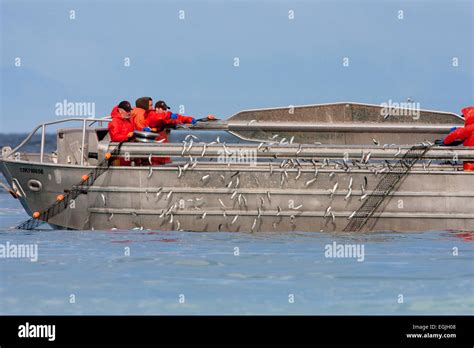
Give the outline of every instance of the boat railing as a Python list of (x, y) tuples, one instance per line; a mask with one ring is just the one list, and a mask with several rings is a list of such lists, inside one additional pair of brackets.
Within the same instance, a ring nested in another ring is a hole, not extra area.
[[(365, 157), (376, 160), (398, 160), (414, 145), (394, 145), (387, 147), (372, 145), (349, 145), (283, 144), (245, 144), (241, 143), (235, 144), (218, 143), (212, 144), (207, 144), (203, 142), (164, 143), (160, 143), (158, 147), (156, 143), (127, 142), (122, 144), (121, 149), (123, 153), (127, 153), (130, 158), (146, 158), (150, 156), (166, 156), (186, 158), (190, 156), (195, 159), (204, 158), (219, 158), (226, 163), (233, 160), (238, 161), (245, 159), (263, 159), (268, 160), (277, 159), (281, 160), (290, 159), (318, 159), (339, 160), (344, 159), (349, 160), (356, 159), (361, 160)], [(428, 152), (424, 155), (424, 159), (437, 161), (448, 160), (455, 162), (465, 160), (474, 161), (474, 149), (465, 147), (432, 146)], [(118, 145), (115, 141), (106, 143), (99, 143), (98, 149), (100, 153), (105, 154)], [(427, 144), (417, 144), (423, 147)]]
[[(279, 157), (283, 156), (290, 157), (325, 157), (332, 158), (349, 155), (352, 159), (358, 157), (366, 151), (371, 153), (372, 158), (376, 158), (387, 159), (393, 157), (397, 157), (400, 152), (408, 148), (405, 146), (390, 146), (390, 148), (383, 148), (379, 146), (338, 145), (316, 146), (308, 144), (289, 144), (285, 146), (274, 146), (269, 144), (268, 150), (262, 152), (257, 150), (257, 157)], [(81, 156), (80, 165), (84, 166), (84, 152), (87, 129), (96, 124), (101, 128), (105, 122), (106, 124), (112, 120), (110, 116), (101, 118), (89, 118), (75, 117), (51, 121), (42, 123), (35, 127), (21, 143), (5, 155), (4, 158), (8, 158), (15, 154), (28, 143), (37, 132), (41, 129), (40, 158), (40, 163), (44, 163), (45, 136), (47, 127), (60, 124), (78, 122), (82, 123), (81, 147), (80, 152)], [(127, 143), (124, 147), (129, 147), (136, 156), (153, 155), (182, 156), (183, 145), (179, 144), (165, 143), (158, 147), (152, 144), (134, 143)], [(434, 147), (424, 157), (434, 159), (443, 159), (453, 157), (457, 160), (474, 160), (474, 151), (468, 148)], [(187, 155), (201, 156), (204, 150), (208, 156), (219, 156), (222, 152), (223, 145), (208, 146), (205, 150), (202, 145), (197, 144), (191, 149), (188, 150)], [(241, 148), (255, 148), (257, 145), (250, 145), (237, 144), (233, 145), (226, 145), (229, 149), (238, 151)], [(113, 142), (105, 146), (112, 146)]]
[(40, 157), (40, 163), (44, 163), (44, 152), (45, 144), (46, 128), (49, 126), (66, 123), (78, 122), (82, 122), (81, 159), (81, 166), (84, 165), (84, 149), (86, 136), (86, 132), (87, 128), (92, 126), (97, 123), (99, 127), (103, 127), (103, 123), (107, 123), (111, 121), (111, 117), (98, 118), (89, 118), (74, 117), (70, 118), (45, 122), (40, 124), (34, 128), (22, 142), (17, 146), (11, 150), (7, 157), (10, 157), (16, 153), (31, 140), (34, 135), (41, 129)]

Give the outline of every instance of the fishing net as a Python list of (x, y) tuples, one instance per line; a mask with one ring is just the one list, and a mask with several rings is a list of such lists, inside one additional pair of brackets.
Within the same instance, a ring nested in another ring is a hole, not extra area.
[(376, 186), (363, 202), (357, 211), (355, 212), (350, 221), (344, 229), (343, 232), (357, 232), (361, 231), (368, 221), (385, 200), (392, 192), (400, 181), (407, 175), (415, 163), (422, 159), (431, 146), (415, 145), (409, 149), (397, 163), (392, 166), (388, 172), (384, 174)]
[(70, 191), (61, 196), (61, 199), (57, 199), (50, 207), (40, 212), (38, 217), (33, 217), (27, 220), (16, 227), (17, 229), (28, 230), (34, 229), (47, 222), (52, 218), (68, 208), (69, 204), (79, 196), (87, 193), (89, 189), (97, 179), (101, 175), (108, 170), (114, 157), (118, 155), (123, 142), (118, 144), (110, 154), (110, 156), (106, 156), (92, 171), (82, 177), (82, 179), (78, 184), (74, 185)]

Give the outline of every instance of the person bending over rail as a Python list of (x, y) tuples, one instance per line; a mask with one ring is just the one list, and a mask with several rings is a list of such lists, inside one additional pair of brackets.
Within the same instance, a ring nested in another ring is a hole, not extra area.
[[(196, 124), (197, 120), (191, 116), (186, 116), (175, 113), (169, 111), (170, 107), (163, 101), (159, 100), (155, 105), (155, 110), (148, 110), (146, 114), (146, 119), (147, 127), (142, 130), (147, 131), (151, 131), (160, 132), (164, 130), (166, 134), (163, 134), (162, 137), (167, 139), (167, 136), (169, 132), (169, 128), (174, 128), (178, 125), (183, 124)], [(210, 114), (207, 116), (207, 120), (215, 120), (214, 116)]]
[[(169, 141), (168, 137), (169, 137), (170, 128), (174, 128), (178, 125), (183, 124), (196, 124), (197, 120), (191, 116), (186, 116), (170, 112), (170, 108), (164, 101), (160, 100), (155, 105), (155, 110), (147, 110), (145, 114), (146, 127), (142, 129), (143, 131), (154, 132), (160, 134), (155, 140), (164, 143)], [(153, 157), (152, 160), (153, 163), (158, 165), (172, 162), (169, 157)], [(212, 120), (216, 118), (212, 115), (208, 115), (207, 119)]]
[[(470, 106), (462, 109), (462, 113), (464, 117), (465, 126), (463, 127), (454, 129), (443, 141), (441, 145), (452, 146), (456, 146), (462, 144), (465, 146), (474, 146), (474, 106)], [(474, 171), (474, 162), (464, 162), (464, 171)]]

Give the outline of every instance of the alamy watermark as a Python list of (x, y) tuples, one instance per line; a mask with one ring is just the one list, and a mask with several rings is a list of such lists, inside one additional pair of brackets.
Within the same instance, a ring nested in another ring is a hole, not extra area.
[(19, 244), (11, 243), (7, 241), (4, 245), (0, 243), (0, 258), (21, 258), (28, 259), (32, 262), (36, 262), (38, 259), (38, 244)]
[(418, 120), (420, 117), (420, 103), (409, 100), (406, 102), (393, 102), (390, 98), (387, 103), (381, 103), (382, 108), (381, 111), (381, 115), (386, 119), (393, 116), (404, 116), (411, 117), (415, 120)]
[(86, 117), (95, 118), (95, 102), (72, 102), (65, 99), (64, 100), (55, 104), (55, 112), (56, 116), (82, 116)]
[(50, 325), (45, 325), (31, 324), (27, 321), (24, 325), (19, 325), (18, 330), (18, 338), (45, 338), (49, 341), (55, 341), (56, 326), (54, 324)]
[(364, 244), (339, 244), (334, 241), (332, 244), (327, 244), (325, 247), (325, 252), (324, 254), (326, 258), (355, 258), (359, 262), (363, 262), (365, 259), (365, 248)]

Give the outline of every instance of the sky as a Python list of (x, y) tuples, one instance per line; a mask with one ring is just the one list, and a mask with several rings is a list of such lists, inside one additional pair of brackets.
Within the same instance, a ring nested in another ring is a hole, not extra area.
[(400, 1), (262, 1), (144, 1), (120, 0), (84, 1), (0, 0), (1, 44), (1, 66), (0, 133), (28, 132), (39, 123), (67, 117), (64, 111), (58, 111), (57, 103), (89, 103), (94, 105), (95, 117), (108, 116), (113, 106), (125, 99), (133, 103), (141, 96), (151, 96), (154, 100), (163, 99), (176, 111), (198, 117), (211, 113), (225, 119), (241, 110), (259, 108), (347, 101), (378, 104), (390, 101), (403, 103), (409, 97), (420, 104), (421, 108), (459, 113), (462, 107), (474, 104), (474, 1), (449, 0), (443, 1), (414, 0)]

